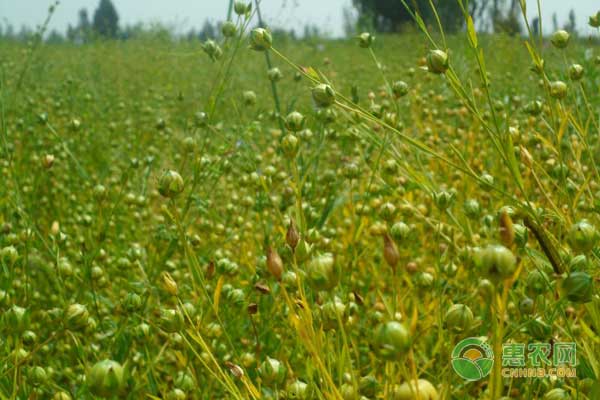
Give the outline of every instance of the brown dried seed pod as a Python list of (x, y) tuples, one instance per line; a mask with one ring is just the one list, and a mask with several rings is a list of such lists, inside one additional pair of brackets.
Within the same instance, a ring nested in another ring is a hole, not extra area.
[(267, 267), (270, 273), (280, 282), (283, 271), (283, 263), (280, 256), (276, 250), (271, 247), (267, 248)]

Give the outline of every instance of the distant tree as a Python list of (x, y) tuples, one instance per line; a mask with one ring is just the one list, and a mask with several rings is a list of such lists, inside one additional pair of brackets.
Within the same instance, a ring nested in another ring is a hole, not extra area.
[(91, 26), (88, 14), (87, 9), (83, 8), (79, 10), (78, 15), (79, 19), (78, 24), (78, 28), (81, 30), (89, 30)]
[(3, 37), (9, 39), (13, 39), (15, 38), (15, 34), (13, 25), (9, 24), (7, 24), (4, 30)]
[(93, 30), (100, 36), (108, 38), (117, 38), (119, 16), (111, 0), (100, 0), (98, 7), (94, 12), (93, 23)]
[(25, 42), (33, 39), (35, 34), (35, 32), (30, 28), (24, 25), (22, 25), (20, 30), (16, 36), (14, 37), (19, 41)]
[(82, 43), (88, 42), (91, 38), (92, 34), (92, 29), (88, 14), (88, 12), (85, 8), (81, 8), (78, 13), (78, 23), (77, 27), (71, 30), (70, 35), (67, 31), (67, 36), (70, 40)]
[(315, 24), (309, 25), (308, 24), (304, 26), (303, 33), (303, 38), (306, 39), (312, 39), (317, 38), (321, 36), (321, 32), (318, 26), (314, 25)]
[(520, 10), (519, 9), (520, 6), (517, 0), (510, 0), (509, 4), (501, 0), (494, 0), (493, 2), (491, 15), (494, 32), (503, 33), (510, 35), (517, 35), (521, 33), (522, 29), (519, 14)]
[(194, 28), (191, 28), (185, 36), (188, 41), (194, 41), (198, 39), (198, 34)]
[(368, 27), (366, 29), (362, 29), (358, 24), (358, 18), (353, 11), (351, 7), (344, 7), (342, 11), (343, 11), (343, 31), (347, 37), (351, 36), (355, 34), (359, 31), (368, 31), (373, 30)]
[(199, 39), (204, 41), (205, 40), (215, 38), (216, 34), (217, 34), (217, 30), (213, 24), (208, 20), (206, 20), (201, 30), (199, 31), (198, 36)]
[(564, 25), (564, 29), (569, 32), (575, 34), (576, 32), (576, 17), (574, 9), (571, 9), (569, 13), (568, 20), (568, 22)]
[(552, 18), (553, 27), (553, 31), (557, 31), (559, 28), (558, 18), (556, 13), (553, 13)]
[(47, 43), (53, 44), (57, 44), (64, 43), (65, 39), (57, 30), (52, 30), (48, 36), (46, 40)]
[(540, 31), (539, 28), (539, 17), (534, 17), (531, 22), (532, 32), (534, 36), (538, 36)]
[(138, 38), (144, 34), (145, 29), (142, 23), (138, 23), (134, 25), (128, 25), (121, 29), (119, 34), (119, 38), (122, 40), (126, 40)]
[[(370, 26), (376, 30), (382, 32), (395, 32), (401, 30), (405, 24), (413, 24), (413, 19), (408, 11), (399, 0), (353, 0), (353, 4), (358, 12), (358, 17), (357, 24), (360, 30)], [(449, 31), (454, 31), (461, 28), (464, 24), (464, 18), (458, 2), (445, 0), (432, 0), (444, 27)], [(418, 13), (426, 23), (435, 23), (435, 17), (428, 0), (411, 0), (406, 2), (413, 12)], [(478, 9), (479, 3), (483, 3), (487, 4), (487, 0), (473, 0), (469, 2), (469, 11), (471, 14)]]
[(66, 39), (69, 41), (75, 41), (77, 32), (76, 28), (75, 28), (70, 24), (69, 23), (67, 28), (66, 35)]

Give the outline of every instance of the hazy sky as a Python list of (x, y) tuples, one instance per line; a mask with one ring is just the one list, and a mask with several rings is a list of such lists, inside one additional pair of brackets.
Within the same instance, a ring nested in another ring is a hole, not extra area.
[[(162, 22), (174, 27), (180, 32), (184, 32), (193, 27), (200, 28), (206, 19), (216, 22), (225, 18), (229, 0), (113, 0), (121, 19), (121, 23), (130, 24), (138, 22)], [(293, 28), (300, 34), (305, 23), (314, 23), (332, 35), (342, 35), (342, 9), (351, 7), (352, 0), (262, 0), (261, 6), (265, 19), (269, 25)], [(17, 29), (22, 25), (34, 26), (41, 23), (46, 17), (48, 5), (53, 2), (49, 0), (0, 0), (0, 24), (5, 25), (7, 21)], [(578, 28), (585, 33), (591, 32), (587, 26), (587, 17), (600, 9), (600, 2), (596, 0), (541, 0), (544, 17), (545, 29), (552, 29), (551, 16), (556, 11), (561, 26), (566, 20), (570, 8), (574, 8), (577, 16)], [(51, 22), (51, 29), (64, 31), (69, 23), (76, 24), (78, 9), (87, 8), (91, 17), (99, 0), (62, 0)], [(533, 15), (536, 7), (536, 0), (528, 0), (528, 12)]]

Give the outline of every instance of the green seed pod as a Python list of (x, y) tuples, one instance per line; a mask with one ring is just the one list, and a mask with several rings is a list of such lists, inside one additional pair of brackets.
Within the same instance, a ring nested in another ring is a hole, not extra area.
[(105, 398), (114, 397), (122, 393), (126, 386), (125, 375), (123, 367), (116, 361), (105, 359), (95, 364), (88, 373), (87, 376), (86, 382), (90, 390), (94, 395)]
[(291, 399), (308, 400), (313, 398), (313, 397), (308, 385), (306, 383), (299, 380), (296, 380), (287, 386), (286, 391), (286, 399)]
[(68, 306), (65, 311), (63, 319), (65, 327), (70, 330), (75, 331), (79, 331), (84, 329), (87, 327), (88, 321), (90, 316), (86, 306), (76, 303), (75, 303)]
[(346, 305), (342, 302), (336, 297), (333, 301), (329, 301), (324, 304), (320, 307), (322, 324), (325, 330), (331, 330), (339, 328), (338, 318), (343, 324), (347, 318), (346, 311)]
[(551, 283), (546, 273), (540, 270), (532, 270), (528, 275), (526, 280), (526, 284), (527, 290), (530, 295), (534, 296), (545, 293), (547, 291), (551, 288), (550, 283)]
[[(207, 39), (202, 46), (202, 48), (207, 55), (214, 61), (218, 60), (222, 55), (222, 50), (218, 44), (214, 41), (210, 39)], [(161, 130), (165, 128), (164, 120), (161, 119), (159, 124), (156, 126)]]
[(194, 379), (192, 375), (184, 371), (179, 371), (174, 381), (174, 386), (184, 391), (191, 392), (196, 389), (196, 385)]
[(524, 111), (528, 114), (535, 116), (539, 115), (542, 111), (543, 110), (543, 106), (542, 102), (538, 100), (534, 100), (526, 104), (524, 108)]
[(494, 286), (490, 280), (486, 279), (480, 279), (478, 283), (478, 292), (483, 298), (487, 300), (492, 298)]
[(10, 297), (8, 293), (4, 290), (0, 289), (0, 308), (9, 304)]
[[(438, 394), (436, 388), (428, 381), (424, 379), (418, 379), (417, 383), (415, 384), (414, 380), (410, 382), (405, 382), (399, 386), (395, 385), (392, 392), (392, 400), (438, 400)], [(418, 387), (418, 398), (416, 395)]]
[(267, 357), (265, 361), (262, 362), (259, 368), (259, 374), (263, 381), (267, 384), (271, 384), (278, 385), (282, 383), (285, 379), (286, 373), (286, 369), (283, 363), (282, 363), (276, 359), (269, 357)]
[(563, 292), (569, 301), (577, 303), (586, 303), (592, 301), (593, 289), (594, 286), (592, 277), (588, 273), (581, 271), (576, 271), (571, 273), (568, 277), (564, 279), (562, 286)]
[(34, 331), (28, 330), (26, 332), (25, 330), (21, 336), (24, 345), (29, 346), (34, 345), (37, 341), (37, 336)]
[(456, 333), (464, 332), (469, 330), (473, 324), (474, 318), (473, 314), (470, 308), (463, 304), (455, 304), (450, 307), (445, 315), (444, 321), (447, 328), (452, 331)]
[(398, 170), (398, 163), (393, 159), (389, 159), (384, 162), (383, 169), (385, 173), (394, 176), (397, 174)]
[(335, 93), (331, 86), (324, 84), (319, 84), (312, 88), (312, 97), (315, 103), (319, 107), (325, 108), (334, 104), (336, 99)]
[(346, 383), (345, 383), (341, 385), (340, 389), (340, 393), (343, 400), (359, 400), (359, 394), (352, 384)]
[(48, 379), (48, 376), (45, 369), (39, 366), (35, 366), (28, 371), (28, 382), (32, 384), (32, 386), (37, 387), (41, 386), (47, 383)]
[(489, 191), (493, 188), (494, 182), (494, 177), (491, 175), (487, 173), (483, 173), (480, 177), (481, 181), (480, 184), (483, 189), (487, 191)]
[(585, 255), (581, 254), (574, 257), (569, 261), (569, 271), (583, 271), (587, 270), (589, 263), (587, 258)]
[(53, 395), (52, 400), (72, 400), (72, 398), (67, 392), (61, 391), (59, 392), (57, 392)]
[(561, 49), (566, 48), (568, 44), (570, 39), (570, 35), (567, 31), (563, 30), (558, 30), (552, 34), (551, 39), (550, 39), (552, 44), (556, 47)]
[(370, 48), (375, 38), (374, 36), (367, 32), (364, 32), (357, 36), (359, 47), (364, 48)]
[(178, 388), (173, 389), (167, 393), (166, 400), (184, 400), (188, 399), (188, 397), (184, 391)]
[(412, 231), (408, 225), (403, 222), (396, 222), (390, 229), (390, 235), (397, 243), (401, 243), (407, 239), (408, 239)]
[(134, 335), (139, 339), (146, 339), (150, 337), (150, 325), (149, 325), (145, 323), (139, 323), (134, 329)]
[(526, 227), (520, 224), (515, 224), (513, 225), (514, 235), (514, 241), (519, 248), (523, 248), (527, 245), (528, 239), (528, 231)]
[(576, 81), (577, 81), (581, 80), (584, 74), (584, 67), (579, 64), (573, 64), (569, 66), (568, 71), (569, 76), (571, 80)]
[(246, 106), (250, 106), (255, 105), (257, 101), (257, 97), (255, 93), (252, 91), (244, 91), (242, 95), (242, 97), (243, 101)]
[(519, 309), (522, 314), (527, 315), (531, 315), (534, 311), (534, 302), (531, 298), (527, 297), (526, 296), (519, 304)]
[(571, 400), (571, 396), (564, 389), (560, 388), (556, 388), (549, 391), (544, 395), (543, 400)]
[(295, 253), (297, 261), (302, 262), (306, 260), (307, 260), (311, 253), (312, 249), (312, 245), (302, 238), (298, 243), (298, 244), (295, 250)]
[(247, 369), (253, 367), (256, 363), (256, 357), (254, 353), (246, 352), (241, 355), (241, 364)]
[(269, 50), (272, 46), (272, 37), (271, 33), (267, 30), (263, 28), (256, 28), (251, 31), (250, 40), (250, 46), (252, 50), (259, 51), (264, 51)]
[(272, 82), (278, 82), (283, 76), (279, 68), (275, 67), (270, 69), (267, 72), (268, 79)]
[(188, 302), (185, 302), (182, 306), (184, 316), (194, 317), (195, 316), (197, 312), (195, 307), (192, 303)]
[(458, 271), (458, 268), (456, 264), (452, 262), (450, 262), (442, 265), (441, 269), (443, 273), (446, 277), (451, 278), (455, 277)]
[(197, 127), (206, 127), (208, 123), (208, 115), (204, 112), (196, 112), (194, 116), (195, 123)]
[(588, 24), (592, 27), (596, 28), (600, 27), (600, 10), (598, 13), (589, 17)]
[(13, 265), (17, 260), (19, 256), (17, 249), (13, 246), (12, 245), (5, 247), (0, 250), (0, 260), (9, 265)]
[(338, 282), (338, 274), (336, 268), (334, 256), (330, 253), (324, 253), (312, 259), (308, 265), (307, 270), (307, 277), (313, 286), (318, 290), (329, 290), (336, 286)]
[(176, 282), (172, 277), (167, 271), (163, 271), (160, 276), (161, 280), (160, 281), (160, 285), (163, 290), (167, 293), (173, 296), (176, 296), (178, 292), (178, 286)]
[(251, 12), (252, 8), (252, 3), (250, 2), (246, 3), (242, 1), (235, 1), (234, 4), (234, 10), (237, 15), (242, 16), (243, 16)]
[(424, 291), (428, 290), (432, 288), (435, 282), (435, 279), (433, 275), (428, 272), (420, 272), (414, 275), (414, 282), (417, 287), (423, 291)]
[(408, 94), (409, 88), (407, 83), (403, 81), (397, 81), (393, 83), (392, 88), (392, 92), (395, 98), (399, 98), (403, 97)]
[(433, 73), (437, 74), (441, 74), (445, 73), (449, 66), (448, 54), (441, 50), (437, 49), (435, 50), (431, 50), (428, 54), (426, 59), (428, 70)]
[(511, 277), (515, 271), (517, 266), (517, 260), (513, 253), (505, 247), (501, 245), (489, 245), (483, 249), (480, 249), (475, 255), (475, 260), (476, 265), (482, 268), (488, 275), (491, 279), (505, 279)]
[(4, 326), (9, 332), (17, 334), (21, 334), (29, 328), (30, 322), (29, 311), (25, 308), (14, 305), (10, 308), (4, 312), (3, 317)]
[(455, 199), (455, 192), (442, 191), (433, 194), (434, 202), (440, 211), (443, 211), (451, 207)]
[(299, 141), (295, 135), (290, 133), (285, 136), (284, 137), (281, 142), (281, 148), (284, 153), (288, 158), (293, 159), (296, 155), (298, 151), (298, 147)]
[(296, 111), (292, 111), (294, 112), (289, 113), (285, 119), (285, 125), (288, 130), (292, 132), (298, 132), (302, 130), (304, 126), (305, 120), (304, 116), (300, 113)]
[(549, 338), (552, 333), (552, 329), (550, 325), (545, 322), (540, 318), (529, 321), (527, 327), (527, 331), (534, 339), (541, 340), (545, 340)]
[(396, 212), (396, 208), (392, 203), (388, 202), (386, 202), (381, 205), (379, 209), (379, 215), (382, 219), (386, 221), (390, 221), (394, 216)]
[(140, 309), (143, 303), (141, 296), (136, 293), (130, 292), (125, 297), (122, 302), (122, 305), (124, 309), (130, 312), (134, 312)]
[(567, 84), (562, 81), (555, 81), (550, 83), (550, 95), (554, 98), (558, 99), (562, 99), (566, 97), (567, 93)]
[(106, 199), (107, 195), (107, 191), (106, 187), (100, 184), (99, 184), (94, 187), (93, 192), (94, 198), (98, 201), (102, 201)]
[(167, 198), (173, 198), (179, 195), (184, 189), (184, 183), (183, 179), (179, 173), (173, 170), (167, 170), (161, 177), (159, 181), (158, 190), (161, 195)]
[(179, 332), (184, 326), (184, 317), (179, 309), (161, 309), (160, 312), (159, 322), (159, 326), (165, 331), (169, 333)]
[(228, 293), (226, 297), (228, 301), (237, 306), (242, 306), (245, 302), (245, 294), (243, 290), (238, 288), (232, 290)]
[(342, 172), (344, 177), (348, 179), (357, 179), (360, 175), (360, 171), (361, 173), (360, 167), (354, 162), (348, 162), (343, 166), (343, 170)]
[(392, 321), (379, 325), (376, 329), (373, 346), (376, 355), (383, 360), (393, 361), (397, 361), (403, 357), (409, 350), (411, 343), (410, 335), (408, 329), (402, 324), (396, 321)]
[(479, 218), (481, 214), (481, 208), (478, 201), (474, 199), (469, 199), (464, 202), (463, 207), (464, 212), (466, 216), (470, 219), (474, 220)]
[(187, 153), (193, 153), (196, 147), (196, 143), (194, 138), (189, 136), (185, 138), (184, 138), (182, 142), (183, 147)]
[(361, 395), (370, 398), (374, 398), (379, 389), (379, 384), (376, 378), (372, 375), (368, 375), (360, 378), (359, 383), (359, 391)]
[(235, 36), (236, 32), (237, 32), (237, 28), (236, 24), (231, 21), (225, 21), (221, 27), (221, 31), (223, 35), (223, 36), (229, 38)]
[(596, 244), (599, 236), (597, 231), (593, 225), (585, 219), (573, 224), (569, 232), (568, 241), (574, 251), (581, 252), (588, 252), (592, 250)]

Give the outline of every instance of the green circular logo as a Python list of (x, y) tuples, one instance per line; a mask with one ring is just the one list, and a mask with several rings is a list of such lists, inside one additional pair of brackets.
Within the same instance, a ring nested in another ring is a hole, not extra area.
[(494, 355), (492, 349), (483, 339), (475, 337), (471, 337), (462, 340), (453, 348), (451, 364), (456, 373), (464, 379), (471, 381), (479, 380), (489, 375), (492, 369), (494, 361)]

